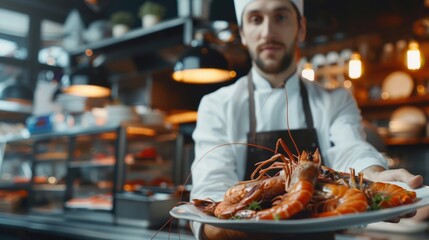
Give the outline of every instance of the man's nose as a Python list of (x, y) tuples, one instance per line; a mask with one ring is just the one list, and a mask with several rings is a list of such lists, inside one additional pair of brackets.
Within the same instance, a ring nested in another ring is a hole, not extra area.
[(270, 39), (273, 38), (274, 30), (274, 25), (272, 21), (268, 18), (265, 18), (261, 26), (261, 37), (266, 39)]

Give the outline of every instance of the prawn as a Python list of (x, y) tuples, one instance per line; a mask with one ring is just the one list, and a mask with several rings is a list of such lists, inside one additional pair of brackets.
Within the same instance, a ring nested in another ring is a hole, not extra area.
[[(217, 205), (214, 214), (217, 217), (223, 219), (228, 219), (234, 216), (239, 211), (248, 208), (253, 203), (257, 203), (259, 204), (267, 201), (277, 196), (285, 193), (286, 186), (290, 181), (290, 173), (293, 172), (297, 165), (293, 160), (287, 158), (281, 154), (277, 153), (267, 160), (257, 163), (255, 169), (251, 175), (251, 180), (241, 182), (228, 189), (224, 196), (224, 200)], [(278, 152), (278, 147), (282, 146), (286, 152), (291, 152), (284, 143), (282, 139), (277, 140), (275, 153)], [(273, 177), (268, 177), (267, 172), (274, 169), (280, 171)], [(275, 162), (279, 159), (283, 160), (280, 162)], [(267, 164), (272, 164), (265, 168), (264, 168)], [(284, 172), (280, 173), (281, 169)]]
[(205, 213), (209, 215), (215, 215), (214, 213), (216, 208), (220, 202), (217, 202), (211, 199), (193, 199), (193, 205)]
[[(258, 211), (246, 210), (237, 212), (236, 216), (240, 218), (252, 218), (264, 220), (273, 220), (288, 219), (303, 210), (309, 201), (311, 200), (314, 193), (314, 186), (317, 179), (320, 163), (311, 161), (309, 156), (305, 151), (300, 156), (299, 163), (292, 174), (290, 183), (285, 185), (288, 187), (286, 193), (273, 199), (272, 207)], [(320, 157), (316, 157), (313, 159), (320, 159)]]
[(228, 219), (234, 216), (236, 212), (244, 209), (249, 207), (253, 203), (258, 203), (265, 202), (281, 194), (285, 193), (285, 184), (284, 179), (280, 176), (269, 178), (259, 182), (250, 189), (244, 196), (240, 201), (234, 204), (227, 200), (222, 201), (216, 208), (215, 212), (215, 216), (219, 218)]
[(368, 208), (368, 204), (366, 196), (362, 191), (356, 188), (349, 188), (348, 186), (336, 184), (328, 183), (324, 183), (322, 189), (322, 195), (326, 195), (325, 197), (327, 199), (316, 204), (316, 209), (320, 211), (313, 214), (313, 217), (326, 217), (346, 214), (353, 213), (365, 212)]
[(322, 182), (331, 182), (359, 189), (365, 193), (370, 209), (370, 210), (374, 210), (399, 206), (412, 203), (416, 200), (417, 197), (415, 191), (409, 191), (397, 185), (389, 183), (379, 182), (374, 182), (364, 178), (362, 173), (359, 173), (356, 178), (355, 170), (351, 168), (350, 173), (337, 172), (333, 170), (323, 166), (323, 170), (319, 176), (319, 180)]
[(416, 192), (407, 190), (397, 185), (388, 183), (380, 182), (372, 182), (365, 190), (366, 194), (369, 202), (370, 202), (371, 210), (374, 210), (394, 207), (414, 203), (417, 197)]
[[(314, 207), (310, 204), (309, 208), (314, 208), (315, 213), (313, 213), (313, 217), (326, 217), (346, 214), (363, 212), (367, 211), (368, 203), (365, 193), (358, 187), (363, 184), (363, 175), (359, 173), (359, 183), (356, 182), (356, 175), (354, 169), (350, 167), (350, 174), (342, 173), (338, 173), (331, 176), (334, 176), (335, 183), (324, 183), (321, 181), (317, 183), (320, 189), (315, 195), (314, 199), (316, 203)], [(348, 174), (348, 182), (345, 180)]]

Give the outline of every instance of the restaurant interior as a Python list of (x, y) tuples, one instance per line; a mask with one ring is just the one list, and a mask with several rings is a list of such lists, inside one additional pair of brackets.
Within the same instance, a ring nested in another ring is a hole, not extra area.
[[(196, 126), (198, 105), (204, 95), (233, 83), (249, 71), (251, 63), (247, 50), (241, 43), (233, 1), (202, 0), (0, 0), (0, 239), (12, 240), (29, 239), (194, 239), (187, 219), (171, 219), (170, 211), (179, 202), (189, 202), (189, 192), (192, 187), (190, 167), (194, 157), (194, 145), (192, 134)], [(423, 176), (425, 185), (429, 184), (429, 46), (429, 0), (348, 0), (307, 0), (304, 4), (304, 13), (307, 20), (307, 38), (300, 46), (298, 70), (302, 77), (322, 85), (327, 89), (346, 88), (353, 94), (360, 109), (368, 142), (383, 154), (391, 169), (402, 168)], [(429, 239), (429, 217), (416, 221), (406, 219), (397, 224), (380, 222), (336, 232), (336, 239)]]

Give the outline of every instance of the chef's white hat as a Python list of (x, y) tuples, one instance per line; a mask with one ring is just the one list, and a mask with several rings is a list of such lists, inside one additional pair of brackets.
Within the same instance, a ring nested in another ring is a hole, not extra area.
[[(247, 5), (256, 0), (234, 0), (234, 4), (235, 8), (236, 16), (238, 24), (239, 25), (241, 25), (242, 15), (244, 10)], [(301, 15), (303, 15), (303, 4), (304, 0), (290, 0), (291, 2), (295, 4)]]

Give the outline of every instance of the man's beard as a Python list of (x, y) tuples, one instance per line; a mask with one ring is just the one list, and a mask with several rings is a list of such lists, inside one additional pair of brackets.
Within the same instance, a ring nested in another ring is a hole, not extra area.
[(279, 62), (279, 63), (273, 66), (270, 66), (264, 63), (264, 61), (258, 57), (256, 53), (251, 53), (252, 57), (254, 60), (257, 67), (262, 71), (268, 74), (276, 74), (284, 71), (289, 68), (291, 64), (294, 57), (294, 50), (292, 49), (295, 45), (295, 40), (287, 51), (286, 53)]

